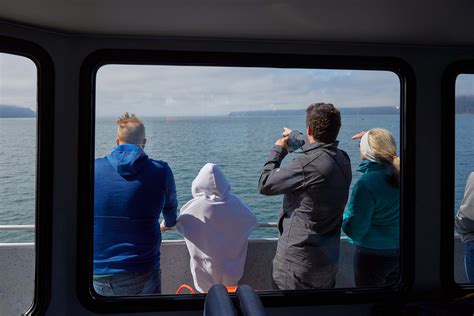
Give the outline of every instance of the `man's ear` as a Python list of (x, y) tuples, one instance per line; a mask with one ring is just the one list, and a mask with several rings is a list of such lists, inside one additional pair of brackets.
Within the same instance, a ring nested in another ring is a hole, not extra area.
[(115, 141), (116, 145), (119, 146), (120, 144), (119, 138), (117, 137)]
[(144, 148), (147, 140), (145, 137), (143, 140), (142, 148)]
[(309, 125), (306, 130), (307, 132), (307, 136), (313, 136), (312, 133), (312, 129)]

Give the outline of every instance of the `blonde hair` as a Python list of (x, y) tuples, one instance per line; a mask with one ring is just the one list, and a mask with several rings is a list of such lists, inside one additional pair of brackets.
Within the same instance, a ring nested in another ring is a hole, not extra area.
[[(400, 163), (400, 159), (397, 155), (396, 143), (392, 133), (385, 129), (379, 128), (375, 128), (368, 131), (368, 143), (370, 147), (375, 158), (382, 163), (393, 166), (392, 182), (396, 185), (399, 186)], [(366, 159), (366, 156), (361, 158)]]
[(130, 115), (127, 111), (121, 116), (120, 116), (116, 123), (117, 125), (117, 137), (121, 143), (132, 144), (140, 146), (144, 146), (145, 142), (145, 128), (143, 123), (138, 117), (133, 114)]

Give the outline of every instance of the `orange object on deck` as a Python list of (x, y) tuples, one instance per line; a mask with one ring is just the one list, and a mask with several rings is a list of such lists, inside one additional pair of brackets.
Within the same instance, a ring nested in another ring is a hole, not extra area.
[[(189, 294), (196, 294), (196, 290), (191, 286), (187, 284), (183, 284), (179, 286), (176, 292), (176, 295), (181, 294), (181, 292), (185, 289), (189, 291)], [(226, 286), (226, 289), (228, 293), (235, 293), (238, 287), (239, 286)]]
[(196, 292), (194, 288), (187, 284), (183, 284), (179, 286), (176, 292), (176, 295), (181, 294), (181, 291), (182, 293), (183, 289), (185, 289), (189, 290), (190, 293), (188, 294), (196, 294)]

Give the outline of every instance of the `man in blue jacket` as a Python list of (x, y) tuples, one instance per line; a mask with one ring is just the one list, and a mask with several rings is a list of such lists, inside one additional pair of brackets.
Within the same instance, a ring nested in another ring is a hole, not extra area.
[(118, 295), (156, 294), (161, 292), (160, 252), (161, 236), (159, 220), (161, 211), (163, 212), (164, 224), (161, 230), (166, 230), (176, 225), (177, 211), (177, 203), (175, 183), (171, 169), (166, 162), (150, 159), (143, 150), (146, 141), (144, 124), (135, 116), (125, 113), (117, 122), (117, 130), (116, 147), (109, 156), (95, 160), (94, 237), (94, 287), (97, 293), (105, 296)]

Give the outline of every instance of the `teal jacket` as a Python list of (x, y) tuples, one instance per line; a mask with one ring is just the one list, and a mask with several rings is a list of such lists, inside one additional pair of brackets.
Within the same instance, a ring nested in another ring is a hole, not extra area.
[(394, 249), (399, 248), (400, 210), (400, 193), (399, 188), (390, 183), (391, 167), (379, 163), (363, 160), (357, 170), (363, 173), (361, 177), (355, 184), (353, 188), (348, 206), (343, 218), (343, 230), (348, 237), (350, 242), (356, 246), (374, 249)]

